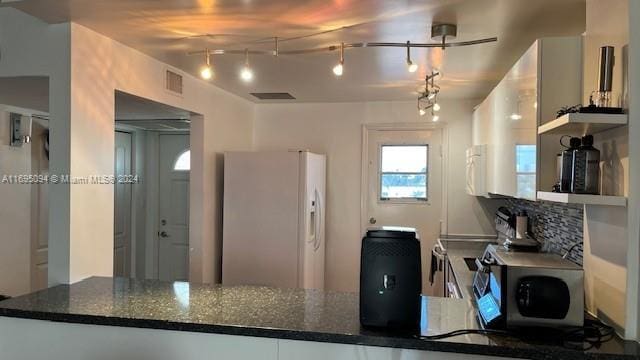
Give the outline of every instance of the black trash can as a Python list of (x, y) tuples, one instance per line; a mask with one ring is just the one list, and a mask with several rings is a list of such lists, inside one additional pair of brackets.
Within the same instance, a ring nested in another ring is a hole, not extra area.
[(362, 241), (361, 254), (360, 287), (360, 320), (362, 325), (366, 327), (405, 328), (418, 328), (420, 322), (421, 300), (421, 286), (422, 282), (420, 244), (416, 230), (412, 228), (390, 227), (383, 227), (374, 229), (369, 229)]

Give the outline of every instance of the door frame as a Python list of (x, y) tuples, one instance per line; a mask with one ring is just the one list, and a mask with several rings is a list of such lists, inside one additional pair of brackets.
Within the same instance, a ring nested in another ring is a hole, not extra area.
[(367, 199), (369, 187), (368, 169), (369, 157), (369, 131), (422, 131), (427, 130), (440, 131), (441, 137), (441, 147), (440, 151), (442, 164), (441, 179), (442, 177), (442, 190), (441, 223), (440, 233), (447, 233), (447, 227), (448, 221), (447, 217), (448, 211), (448, 182), (447, 184), (449, 166), (448, 162), (449, 142), (448, 128), (446, 123), (437, 122), (425, 123), (393, 123), (363, 124), (361, 128), (361, 166), (360, 223), (360, 230), (361, 236), (364, 236), (367, 226)]
[[(135, 252), (137, 240), (135, 235), (137, 231), (135, 209), (137, 191), (135, 186), (129, 184), (131, 187), (131, 197), (129, 203), (130, 216), (129, 217), (130, 225), (129, 229), (130, 233), (129, 254), (129, 278), (136, 278), (136, 252)], [(119, 132), (129, 134), (131, 140), (130, 169), (131, 174), (136, 174), (136, 159), (135, 155), (136, 137), (135, 131), (129, 127), (115, 124), (115, 132)], [(114, 192), (114, 208), (115, 206), (115, 190)], [(114, 227), (115, 225), (115, 217), (114, 219)], [(115, 158), (114, 160), (114, 167), (115, 165)]]

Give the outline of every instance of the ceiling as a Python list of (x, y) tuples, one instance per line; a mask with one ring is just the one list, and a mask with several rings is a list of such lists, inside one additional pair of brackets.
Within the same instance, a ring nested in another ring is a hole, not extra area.
[(49, 81), (48, 77), (0, 77), (0, 82), (3, 86), (0, 86), (0, 104), (8, 105), (27, 109), (36, 110), (45, 113), (49, 113)]
[[(216, 75), (211, 82), (222, 88), (252, 101), (260, 101), (251, 96), (251, 92), (288, 92), (303, 102), (375, 101), (380, 100), (413, 100), (426, 73), (435, 67), (441, 69), (443, 76), (439, 83), (442, 89), (441, 96), (447, 98), (483, 98), (535, 39), (546, 36), (580, 35), (585, 29), (585, 0), (270, 0), (36, 0), (25, 0), (2, 5), (15, 7), (51, 23), (74, 21), (192, 74), (196, 74), (204, 59), (200, 56), (186, 56), (187, 52), (205, 49), (273, 50), (273, 41), (268, 38), (279, 37), (281, 51), (339, 44), (343, 42), (431, 42), (429, 33), (432, 23), (451, 22), (459, 25), (457, 42), (497, 36), (499, 42), (458, 48), (412, 50), (412, 59), (420, 64), (419, 71), (410, 75), (405, 68), (405, 48), (368, 48), (348, 49), (345, 54), (344, 75), (339, 79), (330, 70), (338, 59), (338, 52), (280, 56), (256, 55), (249, 58), (256, 75), (252, 83), (246, 84), (239, 79), (238, 72), (244, 61), (244, 55), (213, 55)], [(293, 40), (286, 39), (342, 28), (320, 35)], [(210, 37), (197, 37), (203, 34), (223, 34)]]
[(164, 104), (118, 91), (115, 92), (115, 113), (116, 121), (133, 120), (186, 120), (190, 119), (190, 112)]
[(187, 131), (190, 129), (190, 112), (150, 100), (125, 93), (116, 90), (115, 97), (115, 110), (116, 124), (125, 125), (141, 130), (164, 131), (176, 131), (174, 130)]

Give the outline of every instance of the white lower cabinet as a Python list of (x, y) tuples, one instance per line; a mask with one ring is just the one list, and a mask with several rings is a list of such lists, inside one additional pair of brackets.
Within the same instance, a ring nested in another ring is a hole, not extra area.
[(61, 323), (0, 317), (0, 360), (42, 360), (46, 359), (61, 360), (217, 360), (277, 360), (278, 339), (211, 334), (134, 328)]
[(506, 360), (504, 358), (456, 353), (437, 352), (367, 346), (329, 343), (324, 343), (301, 341), (279, 340), (278, 360), (323, 360), (327, 359), (338, 360), (464, 360)]
[(70, 360), (224, 360), (362, 360), (504, 360), (504, 358), (452, 353), (411, 350), (369, 346), (287, 340), (253, 337), (122, 327), (78, 324), (0, 317), (0, 359), (17, 360), (61, 359)]

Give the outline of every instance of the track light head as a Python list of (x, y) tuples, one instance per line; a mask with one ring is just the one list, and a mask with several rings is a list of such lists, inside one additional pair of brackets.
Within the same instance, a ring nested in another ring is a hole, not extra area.
[(343, 75), (344, 61), (344, 43), (341, 43), (340, 48), (340, 57), (339, 62), (335, 67), (334, 65), (333, 72), (334, 74), (339, 77)]
[(410, 43), (411, 42), (407, 41), (407, 53), (406, 60), (407, 68), (408, 72), (413, 73), (417, 71), (418, 69), (418, 65), (412, 62), (410, 54)]
[(245, 49), (245, 63), (240, 73), (240, 78), (245, 82), (250, 82), (253, 80), (254, 74), (249, 64), (249, 53), (248, 49)]
[(200, 75), (202, 79), (206, 80), (210, 80), (213, 76), (214, 74), (212, 68), (209, 66), (203, 66), (200, 71)]
[(413, 73), (417, 71), (418, 69), (418, 65), (414, 63), (409, 60), (407, 63), (407, 68), (408, 72)]
[(337, 76), (342, 76), (343, 74), (343, 65), (342, 63), (338, 63), (337, 65), (333, 67), (333, 73)]
[(206, 49), (205, 52), (205, 64), (201, 67), (200, 71), (200, 75), (202, 79), (206, 80), (210, 80), (213, 77), (214, 73), (212, 65), (211, 67), (210, 53), (208, 49)]
[(246, 67), (243, 67), (240, 73), (240, 76), (242, 80), (246, 82), (250, 82), (252, 81), (254, 76), (253, 72), (250, 67), (244, 66)]

